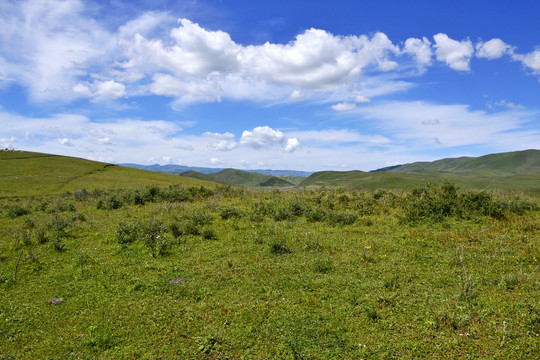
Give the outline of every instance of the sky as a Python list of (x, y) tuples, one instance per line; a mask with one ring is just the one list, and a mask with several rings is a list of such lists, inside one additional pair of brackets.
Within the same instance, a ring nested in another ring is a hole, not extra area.
[(98, 1), (62, 0), (0, 0), (0, 147), (64, 155), (115, 163), (164, 164), (243, 169), (330, 170), (370, 170), (403, 163), (540, 148), (540, 2), (535, 0), (443, 1), (282, 0), (264, 1), (226, 0), (120, 0)]

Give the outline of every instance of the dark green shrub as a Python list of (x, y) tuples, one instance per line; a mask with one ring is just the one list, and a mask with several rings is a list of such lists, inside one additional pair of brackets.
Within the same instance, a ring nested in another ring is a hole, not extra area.
[(286, 244), (284, 240), (274, 240), (270, 245), (270, 253), (274, 255), (279, 255), (288, 254), (292, 252), (291, 250)]
[(29, 214), (30, 212), (28, 209), (19, 204), (12, 204), (8, 209), (6, 213), (7, 216), (12, 219)]
[(121, 222), (118, 226), (116, 234), (117, 240), (119, 244), (129, 244), (135, 242), (141, 235), (141, 228), (138, 222)]
[(306, 219), (311, 222), (320, 222), (325, 220), (327, 216), (327, 212), (324, 210), (320, 208), (315, 208), (306, 212)]
[(217, 235), (215, 231), (211, 228), (204, 228), (203, 230), (202, 228), (201, 235), (202, 237), (207, 240), (217, 240)]

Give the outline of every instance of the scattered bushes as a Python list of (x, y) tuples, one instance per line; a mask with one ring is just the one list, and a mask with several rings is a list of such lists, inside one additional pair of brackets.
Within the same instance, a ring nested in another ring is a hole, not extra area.
[(438, 222), (450, 217), (455, 217), (461, 219), (468, 219), (479, 216), (488, 216), (496, 218), (501, 218), (511, 214), (523, 215), (527, 211), (535, 209), (536, 205), (528, 200), (519, 198), (508, 198), (496, 197), (492, 194), (485, 191), (470, 191), (459, 194), (457, 186), (451, 183), (446, 183), (440, 186), (429, 185), (424, 187), (414, 189), (404, 200), (405, 204), (405, 220), (408, 222), (416, 222), (422, 220)]

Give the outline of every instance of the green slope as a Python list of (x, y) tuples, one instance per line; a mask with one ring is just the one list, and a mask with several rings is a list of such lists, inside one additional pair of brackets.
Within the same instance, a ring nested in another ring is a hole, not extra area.
[(215, 173), (205, 174), (193, 171), (186, 172), (181, 174), (182, 176), (212, 181), (230, 185), (252, 187), (280, 187), (293, 186), (293, 184), (285, 180), (274, 176), (257, 173), (243, 171), (229, 168)]
[(540, 150), (526, 150), (522, 151), (493, 154), (475, 158), (465, 157), (444, 159), (432, 162), (417, 162), (404, 165), (388, 170), (390, 172), (409, 173), (423, 171), (428, 171), (451, 172), (451, 173), (476, 171), (491, 172), (500, 175), (531, 174), (540, 174)]
[(338, 172), (332, 171), (316, 172), (297, 186), (308, 188), (335, 187), (359, 190), (368, 190), (372, 191), (381, 188), (397, 190), (407, 190), (430, 183), (440, 184), (446, 181), (451, 181), (463, 189), (479, 190), (488, 189), (496, 191), (517, 191), (540, 197), (540, 174), (525, 174), (501, 176), (496, 176), (491, 173), (472, 172), (450, 173), (437, 172), (405, 173), (383, 172), (372, 172), (368, 173), (359, 171)]
[(0, 151), (0, 197), (54, 194), (81, 189), (92, 190), (98, 188), (130, 188), (139, 187), (149, 184), (155, 184), (165, 186), (173, 184), (183, 184), (189, 186), (212, 186), (216, 185), (209, 182), (166, 174), (130, 168), (105, 163), (70, 157), (30, 152), (14, 152)]

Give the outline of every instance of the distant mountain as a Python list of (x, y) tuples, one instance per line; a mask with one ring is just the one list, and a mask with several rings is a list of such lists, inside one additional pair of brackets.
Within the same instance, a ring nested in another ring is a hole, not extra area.
[(206, 174), (194, 171), (190, 171), (179, 174), (184, 177), (188, 177), (201, 180), (206, 180), (231, 185), (253, 187), (288, 187), (294, 185), (288, 181), (271, 175), (267, 175), (253, 172), (249, 172), (233, 169), (225, 169), (218, 172)]
[[(178, 165), (161, 165), (157, 164), (151, 165), (144, 165), (129, 163), (124, 164), (118, 164), (123, 166), (159, 172), (172, 173), (178, 174), (190, 171), (195, 171), (204, 174), (210, 174), (219, 172), (225, 170), (225, 168), (216, 168), (198, 167)], [(292, 170), (277, 170), (257, 169), (252, 170), (240, 170), (247, 172), (263, 174), (275, 176), (293, 176), (306, 177), (312, 174), (311, 172)]]
[(443, 159), (431, 162), (418, 162), (379, 169), (374, 171), (382, 171), (402, 173), (414, 173), (430, 171), (442, 172), (446, 173), (477, 172), (488, 172), (500, 175), (533, 174), (540, 174), (540, 150), (527, 150), (521, 151), (493, 154), (477, 157), (469, 157), (451, 158)]

